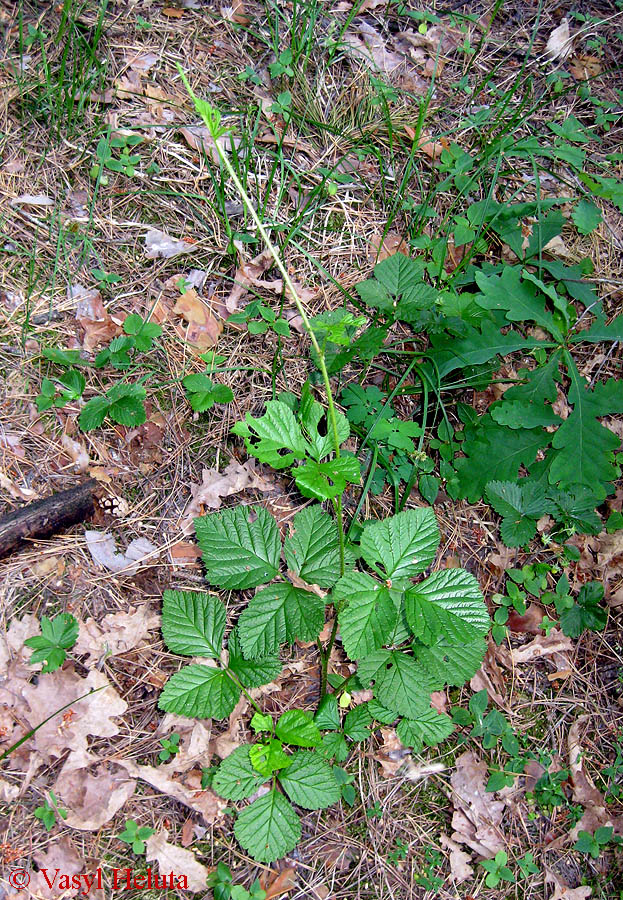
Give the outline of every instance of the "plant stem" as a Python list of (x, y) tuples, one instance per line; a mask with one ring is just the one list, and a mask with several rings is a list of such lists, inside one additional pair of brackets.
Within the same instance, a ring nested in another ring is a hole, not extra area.
[[(336, 459), (340, 457), (340, 444), (335, 405), (323, 351), (312, 328), (308, 315), (276, 246), (273, 243), (234, 168), (226, 152), (220, 144), (218, 130), (206, 112), (208, 106), (196, 97), (179, 63), (178, 70), (188, 92), (211, 135), (220, 159), (233, 182), (248, 212), (257, 228), (279, 271), (301, 317), (304, 326), (309, 336), (316, 355), (326, 394), (328, 415), (333, 441), (333, 447)], [(343, 575), (345, 570), (345, 549), (342, 499), (340, 495), (334, 502), (338, 528), (340, 555), (340, 574)], [(326, 648), (321, 652), (322, 660), (321, 700), (326, 693), (328, 662), (337, 631), (337, 612), (332, 633)]]

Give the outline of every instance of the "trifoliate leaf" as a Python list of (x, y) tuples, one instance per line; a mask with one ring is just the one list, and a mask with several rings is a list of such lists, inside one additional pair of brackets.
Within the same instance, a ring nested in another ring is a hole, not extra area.
[(576, 601), (572, 607), (563, 611), (560, 617), (560, 622), (563, 633), (571, 638), (578, 638), (585, 630), (600, 631), (605, 627), (607, 620), (607, 611), (599, 605), (603, 598), (604, 592), (603, 584), (599, 582), (590, 582), (582, 586)]
[(603, 219), (601, 211), (591, 200), (581, 199), (572, 212), (572, 218), (580, 234), (586, 235), (594, 231)]
[(165, 643), (171, 652), (189, 656), (198, 656), (218, 659), (221, 652), (226, 620), (226, 613), (224, 605), (217, 597), (203, 592), (168, 590), (163, 593), (162, 632)]
[(240, 690), (223, 670), (193, 663), (183, 668), (172, 676), (166, 684), (159, 699), (159, 707), (166, 711), (190, 718), (224, 718), (231, 713), (240, 695)]
[(292, 802), (308, 810), (324, 809), (338, 802), (340, 798), (340, 791), (330, 766), (327, 761), (313, 751), (298, 751), (293, 754), (292, 761), (286, 770), (279, 773), (278, 777), (281, 785)]
[(245, 659), (240, 648), (238, 628), (232, 631), (228, 642), (229, 660), (228, 665), (243, 686), (247, 688), (254, 688), (274, 681), (280, 673), (282, 668), (278, 655), (271, 655), (253, 659)]
[(430, 681), (423, 667), (412, 657), (401, 651), (392, 651), (380, 650), (359, 661), (357, 673), (360, 681), (367, 687), (374, 681), (374, 693), (381, 705), (407, 717), (416, 717), (430, 706)]
[(146, 413), (143, 400), (132, 397), (125, 397), (115, 402), (110, 404), (108, 408), (108, 414), (111, 419), (116, 422), (127, 427), (136, 426), (142, 424), (146, 421)]
[(235, 836), (243, 848), (248, 851), (255, 860), (264, 863), (271, 863), (292, 851), (300, 839), (301, 829), (299, 818), (289, 802), (284, 796), (273, 789), (241, 811), (236, 820), (234, 827)]
[(405, 597), (406, 618), (415, 635), (422, 643), (431, 646), (440, 635), (444, 635), (454, 644), (466, 643), (480, 636), (487, 634), (490, 624), (489, 616), (477, 580), (469, 573), (460, 569), (446, 569), (434, 573), (424, 581), (407, 591)]
[(368, 726), (372, 723), (372, 718), (366, 702), (355, 707), (347, 713), (344, 723), (344, 734), (352, 740), (356, 742), (364, 741), (370, 737), (370, 730)]
[(337, 526), (335, 522), (327, 512), (323, 511), (320, 505), (313, 505), (305, 508), (294, 516), (290, 535), (286, 537), (284, 545), (285, 558), (289, 568), (309, 584), (316, 584), (324, 588), (332, 587), (340, 576), (340, 556)]
[(396, 622), (398, 611), (396, 603), (388, 588), (363, 572), (348, 573), (339, 580), (334, 589), (332, 597), (334, 604), (339, 610), (338, 618), (342, 642), (349, 658), (355, 660), (369, 655), (375, 650), (379, 649), (387, 642)]
[(198, 543), (201, 548), (209, 582), (221, 588), (242, 590), (268, 582), (278, 574), (281, 547), (278, 529), (274, 519), (264, 508), (239, 506), (235, 508), (194, 519)]
[(268, 779), (259, 774), (253, 766), (249, 756), (250, 745), (244, 745), (237, 748), (221, 762), (210, 786), (222, 797), (232, 800), (241, 800), (249, 797)]
[(321, 742), (321, 734), (310, 713), (300, 710), (289, 710), (282, 714), (277, 723), (275, 731), (276, 735), (285, 743), (303, 747), (315, 747)]
[(439, 713), (432, 708), (415, 718), (402, 718), (397, 727), (397, 733), (400, 740), (406, 747), (412, 747), (416, 753), (420, 752), (423, 745), (434, 746), (447, 738), (455, 730), (455, 725), (447, 715)]
[(436, 517), (431, 509), (419, 508), (404, 511), (379, 521), (369, 522), (365, 524), (360, 543), (361, 553), (366, 562), (373, 567), (380, 565), (384, 570), (388, 578), (393, 579), (403, 576), (410, 576), (423, 572), (433, 561), (440, 539)]
[(193, 410), (200, 412), (207, 411), (216, 403), (227, 403), (233, 401), (234, 395), (230, 387), (213, 382), (211, 378), (201, 373), (188, 375), (182, 381), (182, 382), (187, 391), (188, 400)]
[(282, 643), (297, 640), (312, 640), (317, 637), (324, 623), (324, 601), (315, 594), (293, 586), (288, 583), (277, 583), (258, 591), (251, 600), (239, 619), (239, 635), (244, 655), (251, 659), (274, 653)]
[(360, 466), (356, 456), (344, 455), (321, 463), (311, 459), (303, 465), (292, 470), (298, 488), (304, 496), (320, 500), (333, 499), (345, 491), (347, 483), (360, 484)]
[(441, 634), (429, 647), (418, 642), (414, 645), (414, 653), (416, 657), (430, 676), (433, 688), (439, 690), (445, 685), (462, 686), (467, 681), (480, 669), (486, 650), (486, 643), (483, 637), (475, 637), (468, 641), (458, 644)]
[(298, 423), (292, 411), (285, 403), (276, 400), (267, 402), (265, 415), (257, 419), (246, 413), (245, 422), (239, 422), (232, 428), (232, 432), (244, 438), (248, 452), (259, 460), (276, 469), (288, 468), (297, 459), (304, 459), (309, 449)]
[(43, 673), (56, 671), (66, 659), (66, 650), (74, 645), (78, 637), (79, 626), (75, 617), (68, 613), (61, 613), (52, 619), (42, 615), (40, 624), (41, 634), (32, 636), (24, 641), (24, 645), (34, 650), (29, 660), (31, 664), (46, 662), (42, 668)]

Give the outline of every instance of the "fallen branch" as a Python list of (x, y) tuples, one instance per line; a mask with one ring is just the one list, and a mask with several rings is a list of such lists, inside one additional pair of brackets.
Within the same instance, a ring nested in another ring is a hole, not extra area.
[(32, 502), (0, 518), (0, 558), (10, 553), (27, 541), (47, 537), (86, 519), (93, 511), (94, 506), (93, 493), (97, 483), (93, 479), (89, 479), (76, 487), (56, 493), (44, 499)]

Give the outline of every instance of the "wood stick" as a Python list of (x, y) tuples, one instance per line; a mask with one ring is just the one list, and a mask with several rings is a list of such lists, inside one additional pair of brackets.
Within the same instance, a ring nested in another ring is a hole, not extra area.
[(0, 558), (5, 556), (30, 539), (34, 540), (52, 535), (85, 519), (93, 512), (94, 506), (93, 493), (97, 482), (91, 478), (76, 487), (56, 493), (44, 499), (32, 502), (0, 518)]

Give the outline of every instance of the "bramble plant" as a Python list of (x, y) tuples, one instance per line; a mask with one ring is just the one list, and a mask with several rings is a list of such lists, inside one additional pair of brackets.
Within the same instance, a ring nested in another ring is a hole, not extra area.
[[(257, 711), (251, 722), (257, 740), (238, 748), (219, 765), (211, 787), (229, 800), (245, 801), (268, 781), (270, 789), (240, 811), (234, 829), (238, 842), (257, 860), (270, 863), (295, 848), (302, 831), (295, 807), (321, 810), (339, 801), (344, 783), (336, 778), (330, 761), (342, 751), (348, 735), (354, 740), (366, 738), (374, 722), (396, 722), (401, 742), (416, 749), (443, 741), (455, 728), (450, 718), (431, 707), (431, 692), (448, 684), (461, 685), (481, 666), (490, 620), (476, 579), (463, 569), (446, 569), (421, 578), (433, 562), (440, 540), (436, 517), (430, 508), (407, 509), (382, 521), (363, 522), (357, 542), (347, 538), (341, 497), (349, 484), (360, 484), (359, 461), (341, 447), (351, 434), (348, 419), (336, 411), (323, 352), (329, 337), (339, 344), (352, 318), (311, 324), (286, 271), (226, 155), (219, 149), (224, 167), (229, 172), (290, 290), (309, 336), (325, 389), (328, 407), (326, 412), (306, 384), (297, 412), (280, 400), (268, 401), (264, 417), (249, 415), (232, 430), (244, 439), (249, 454), (277, 469), (289, 469), (302, 495), (317, 500), (296, 514), (283, 546), (276, 520), (263, 508), (240, 506), (194, 520), (209, 584), (223, 590), (257, 590), (230, 633), (226, 656), (222, 651), (226, 625), (226, 608), (214, 594), (166, 590), (163, 603), (162, 635), (172, 653), (213, 660), (210, 665), (191, 663), (169, 678), (158, 703), (163, 710), (188, 717), (223, 718), (231, 713), (242, 691)], [(264, 714), (248, 691), (272, 680), (281, 672), (280, 648), (297, 640), (317, 640), (321, 659), (320, 705), (316, 720), (305, 710), (287, 710), (276, 720)], [(329, 658), (339, 630), (344, 652), (357, 666), (355, 685), (372, 688), (374, 699), (349, 713), (341, 726), (338, 695), (329, 692)], [(199, 113), (215, 138), (222, 133), (219, 113), (195, 97), (184, 78)], [(319, 641), (327, 605), (334, 608), (334, 627), (325, 645)], [(282, 554), (295, 582), (281, 570)], [(329, 501), (336, 518), (322, 508), (321, 501)], [(326, 741), (323, 730), (335, 735)]]

